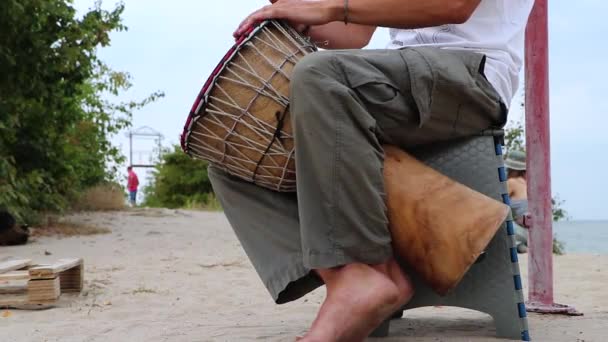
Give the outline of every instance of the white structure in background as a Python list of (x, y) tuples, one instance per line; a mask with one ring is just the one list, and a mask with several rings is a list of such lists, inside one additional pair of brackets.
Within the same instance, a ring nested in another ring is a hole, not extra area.
[[(125, 133), (129, 140), (129, 165), (135, 168), (153, 168), (161, 159), (163, 134), (147, 126), (143, 126)], [(136, 143), (145, 149), (134, 149), (134, 143)], [(134, 155), (136, 158), (134, 161)]]

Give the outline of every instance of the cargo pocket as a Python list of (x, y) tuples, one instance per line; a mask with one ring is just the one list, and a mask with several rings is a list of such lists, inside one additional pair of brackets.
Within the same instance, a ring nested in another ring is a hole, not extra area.
[(453, 120), (448, 111), (443, 110), (437, 111), (446, 106), (440, 93), (441, 87), (439, 76), (440, 70), (437, 70), (439, 58), (432, 56), (439, 51), (435, 48), (407, 48), (402, 51), (403, 59), (407, 65), (412, 97), (416, 105), (419, 115), (419, 128), (424, 126), (432, 119)]
[(471, 85), (467, 93), (463, 94), (463, 98), (468, 99), (467, 101), (460, 104), (458, 125), (465, 129), (477, 130), (477, 131), (489, 128), (502, 128), (506, 122), (508, 111), (499, 94), (490, 82), (485, 75), (486, 56), (482, 54), (469, 52), (461, 52), (460, 55), (468, 69), (471, 79)]
[(485, 56), (481, 54), (467, 51), (442, 49), (431, 47), (403, 49), (403, 57), (408, 65), (413, 97), (419, 110), (421, 119), (420, 126), (437, 140), (442, 140), (476, 134), (494, 125), (497, 120), (496, 112), (499, 108), (499, 104), (493, 94), (486, 85), (482, 85), (483, 81), (489, 83), (482, 74), (485, 61)]
[(406, 83), (407, 73), (407, 66), (398, 52), (394, 50), (379, 50), (368, 52), (364, 54), (344, 54), (338, 60), (349, 88), (356, 94), (359, 101), (376, 121), (376, 126), (384, 131), (395, 131), (406, 126), (413, 121), (418, 122), (417, 112), (412, 114), (412, 110), (416, 111), (416, 107), (411, 97), (408, 79)]
[(413, 118), (408, 112), (412, 105), (405, 95), (402, 93), (401, 88), (391, 82), (392, 81), (381, 79), (373, 79), (365, 81), (351, 83), (351, 87), (367, 110), (375, 119), (377, 126), (384, 130), (391, 130), (409, 124)]

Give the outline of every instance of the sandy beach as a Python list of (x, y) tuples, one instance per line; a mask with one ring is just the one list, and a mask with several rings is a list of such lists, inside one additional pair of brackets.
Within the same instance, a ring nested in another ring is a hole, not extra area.
[[(281, 306), (274, 305), (247, 259), (222, 213), (155, 209), (138, 209), (120, 212), (78, 214), (70, 217), (70, 221), (110, 228), (110, 234), (73, 237), (39, 237), (27, 245), (19, 247), (0, 247), (0, 261), (15, 258), (32, 258), (38, 264), (68, 257), (83, 257), (85, 264), (85, 286), (82, 294), (64, 294), (55, 308), (37, 311), (11, 310), (0, 309), (0, 341), (28, 342), (35, 341), (293, 341), (296, 336), (303, 333), (312, 321), (324, 294), (322, 288), (296, 302)], [(577, 255), (555, 257), (555, 302), (573, 305), (586, 315), (579, 317), (547, 316), (530, 314), (530, 327), (532, 338), (537, 341), (607, 341), (608, 334), (608, 255)], [(493, 325), (489, 316), (471, 311), (453, 308), (425, 308), (407, 312), (405, 318), (392, 324), (390, 338), (369, 341), (496, 341)], [(524, 256), (521, 265), (525, 274), (527, 260)]]

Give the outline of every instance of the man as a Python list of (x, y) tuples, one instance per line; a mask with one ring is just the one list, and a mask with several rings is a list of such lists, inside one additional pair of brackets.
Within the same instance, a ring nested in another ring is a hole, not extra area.
[(511, 201), (511, 205), (513, 216), (516, 222), (515, 228), (517, 247), (519, 253), (527, 253), (528, 229), (526, 219), (528, 211), (527, 189), (526, 170), (526, 156), (524, 152), (520, 151), (513, 151), (508, 154), (505, 163), (507, 170), (507, 185)]
[[(524, 29), (534, 0), (279, 0), (251, 14), (234, 33), (236, 38), (257, 21), (272, 18), (285, 19), (327, 50), (308, 55), (297, 64), (291, 77), (290, 104), (296, 151), (297, 194), (272, 192), (239, 180), (211, 166), (210, 177), (215, 191), (238, 238), (275, 302), (279, 304), (295, 300), (325, 283), (327, 295), (311, 328), (301, 341), (362, 341), (376, 327), (411, 298), (414, 290), (408, 277), (394, 260), (387, 218), (383, 177), (383, 143), (403, 148), (476, 134), (485, 129), (502, 127), (506, 120), (506, 109), (516, 89), (523, 56)], [(391, 27), (389, 50), (357, 50), (368, 44), (377, 26)]]
[(128, 166), (127, 170), (128, 172), (128, 181), (127, 186), (129, 193), (129, 202), (131, 207), (135, 207), (136, 205), (136, 200), (138, 187), (139, 183), (137, 174), (134, 172), (132, 166)]

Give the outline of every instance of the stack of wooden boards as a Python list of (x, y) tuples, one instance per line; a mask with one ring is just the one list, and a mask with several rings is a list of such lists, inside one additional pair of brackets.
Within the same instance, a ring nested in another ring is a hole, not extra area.
[(18, 260), (11, 260), (4, 262), (0, 262), (0, 307), (33, 307), (42, 305), (47, 306), (51, 306), (56, 303), (62, 293), (73, 292), (80, 292), (83, 287), (83, 277), (84, 273), (83, 264), (83, 260), (78, 258), (71, 259), (62, 259), (52, 264), (44, 265), (34, 265), (30, 259)]

